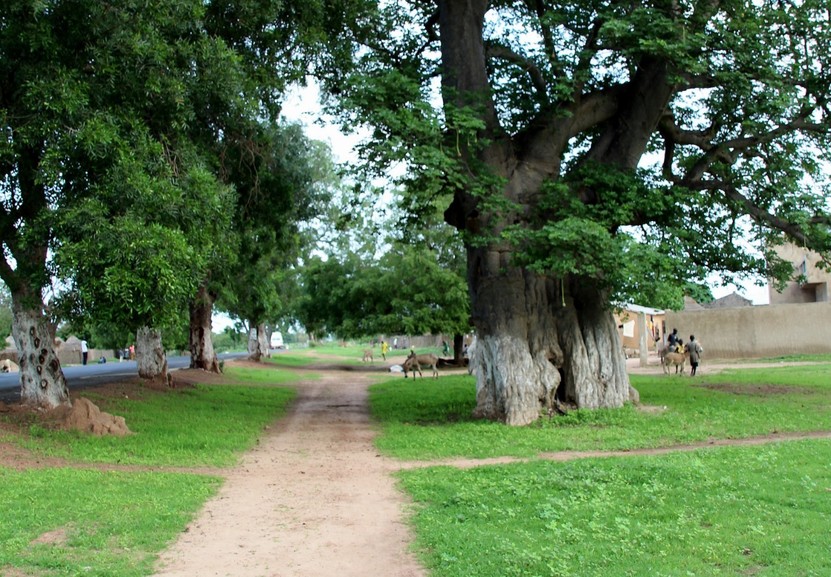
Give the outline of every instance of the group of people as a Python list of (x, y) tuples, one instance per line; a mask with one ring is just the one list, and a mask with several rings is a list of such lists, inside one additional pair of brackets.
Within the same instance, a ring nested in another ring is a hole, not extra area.
[(683, 341), (678, 334), (677, 328), (673, 328), (673, 331), (667, 337), (667, 352), (689, 353), (691, 370), (691, 376), (695, 375), (703, 353), (703, 349), (699, 343), (695, 339), (695, 335), (690, 335), (689, 342), (685, 345)]

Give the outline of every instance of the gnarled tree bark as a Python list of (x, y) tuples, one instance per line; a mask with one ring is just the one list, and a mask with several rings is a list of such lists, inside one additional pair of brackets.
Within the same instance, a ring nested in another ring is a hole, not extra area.
[(136, 345), (136, 356), (138, 373), (141, 378), (168, 384), (168, 365), (165, 351), (162, 345), (162, 336), (161, 332), (155, 329), (147, 327), (143, 327), (137, 330)]
[(13, 311), (13, 336), (18, 351), (21, 389), (21, 401), (27, 405), (51, 409), (63, 405), (71, 405), (67, 384), (58, 358), (54, 348), (54, 333), (51, 325), (40, 308), (27, 307), (24, 303), (36, 301), (21, 293), (12, 294)]
[(190, 322), (189, 337), (190, 350), (191, 354), (190, 368), (197, 368), (216, 373), (221, 372), (218, 360), (212, 342), (212, 314), (215, 297), (207, 288), (204, 282), (199, 288), (196, 296), (190, 304), (189, 311)]
[[(451, 111), (458, 109), (474, 110), (482, 124), (478, 137), (479, 148), (460, 143), (458, 156), (471, 175), (483, 174), (483, 183), (501, 182), (501, 190), (490, 184), (514, 208), (492, 211), (481, 202), (482, 193), (462, 187), (456, 189), (453, 202), (444, 215), (447, 222), (458, 229), (490, 239), (468, 244), (468, 281), (477, 336), (474, 372), (477, 376), (477, 415), (515, 425), (531, 424), (544, 412), (570, 406), (587, 409), (621, 407), (628, 399), (637, 400), (637, 392), (630, 387), (622, 347), (610, 306), (608, 291), (593, 279), (569, 275), (562, 279), (520, 268), (513, 262), (515, 247), (499, 237), (507, 226), (531, 227), (544, 183), (559, 179), (563, 153), (572, 137), (591, 126), (599, 127), (599, 135), (582, 160), (633, 169), (637, 162), (672, 90), (664, 67), (650, 62), (636, 73), (622, 99), (620, 93), (587, 95), (564, 105), (571, 108), (555, 115), (545, 111), (524, 131), (511, 137), (500, 125), (491, 91), (483, 36), (484, 16), (490, 4), (485, 0), (438, 0), (444, 105)], [(573, 192), (585, 204), (599, 201), (597, 191), (576, 186)]]
[(270, 358), (269, 345), (267, 337), (266, 328), (264, 323), (255, 324), (252, 322), (250, 326), (257, 327), (249, 330), (248, 351), (250, 360), (257, 362), (261, 361), (263, 357)]

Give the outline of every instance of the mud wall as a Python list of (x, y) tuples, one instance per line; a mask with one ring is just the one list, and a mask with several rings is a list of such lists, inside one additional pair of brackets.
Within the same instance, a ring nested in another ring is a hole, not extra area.
[(667, 331), (677, 328), (685, 343), (692, 333), (698, 342), (704, 347), (706, 358), (746, 358), (801, 354), (831, 353), (831, 303), (801, 303), (687, 311), (666, 311)]

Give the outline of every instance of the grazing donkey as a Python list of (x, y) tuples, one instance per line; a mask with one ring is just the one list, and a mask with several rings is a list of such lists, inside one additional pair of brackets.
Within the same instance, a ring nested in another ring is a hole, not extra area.
[(418, 355), (411, 353), (404, 362), (402, 366), (403, 368), (405, 378), (407, 378), (408, 371), (412, 371), (414, 380), (416, 377), (416, 372), (423, 377), (423, 374), (421, 370), (422, 365), (431, 367), (435, 378), (438, 378), (438, 369), (437, 371), (438, 357), (434, 354), (424, 354)]

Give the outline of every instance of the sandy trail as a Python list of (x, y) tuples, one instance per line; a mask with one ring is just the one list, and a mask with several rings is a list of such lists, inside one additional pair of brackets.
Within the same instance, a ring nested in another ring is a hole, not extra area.
[(291, 413), (270, 429), (254, 450), (245, 455), (240, 466), (230, 471), (218, 495), (205, 504), (198, 516), (160, 558), (158, 577), (230, 576), (237, 577), (340, 577), (382, 575), (389, 577), (414, 577), (426, 575), (408, 549), (413, 537), (403, 520), (407, 502), (390, 473), (397, 467), (377, 454), (372, 443), (374, 432), (369, 420), (366, 375), (326, 373), (321, 380), (304, 382), (298, 386), (298, 398)]

